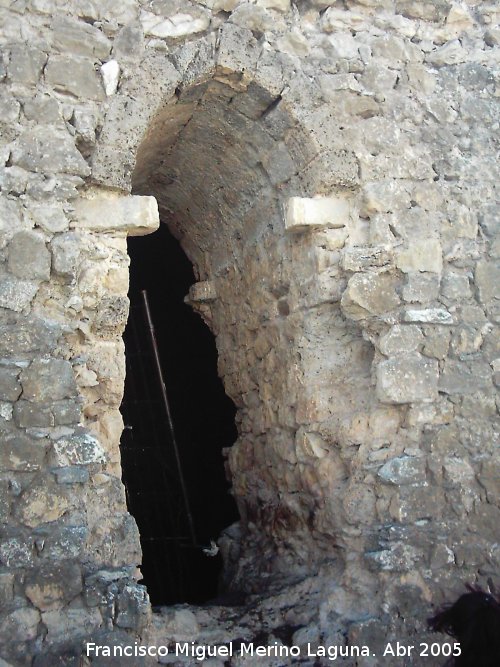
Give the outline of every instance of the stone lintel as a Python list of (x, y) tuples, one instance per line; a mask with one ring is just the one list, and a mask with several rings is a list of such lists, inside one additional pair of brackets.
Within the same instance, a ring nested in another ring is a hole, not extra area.
[(151, 196), (125, 195), (115, 191), (94, 189), (86, 192), (84, 197), (79, 198), (74, 205), (73, 219), (70, 226), (75, 229), (85, 229), (106, 232), (123, 232), (130, 236), (141, 236), (154, 232), (159, 227), (159, 216), (157, 203), (155, 197)]

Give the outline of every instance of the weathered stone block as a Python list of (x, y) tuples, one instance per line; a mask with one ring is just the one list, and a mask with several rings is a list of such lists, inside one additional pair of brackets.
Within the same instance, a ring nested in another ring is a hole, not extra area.
[(402, 293), (403, 299), (408, 302), (418, 302), (424, 304), (434, 301), (438, 297), (440, 283), (438, 274), (413, 272), (407, 274), (407, 283), (403, 286)]
[(426, 356), (433, 357), (437, 359), (443, 359), (447, 356), (448, 352), (451, 334), (451, 331), (447, 328), (439, 326), (434, 326), (432, 327), (427, 327), (425, 331), (425, 337), (424, 344), (422, 348), (422, 353)]
[(450, 395), (459, 394), (468, 394), (490, 388), (492, 380), (492, 370), (487, 363), (478, 361), (471, 362), (457, 361), (449, 359), (445, 361), (444, 368), (439, 381), (439, 390)]
[(378, 472), (378, 476), (385, 482), (397, 485), (410, 484), (415, 484), (424, 482), (426, 478), (426, 468), (425, 459), (421, 457), (400, 456), (388, 461), (382, 466)]
[(441, 516), (445, 505), (445, 497), (442, 489), (434, 487), (426, 483), (415, 485), (403, 485), (398, 487), (398, 494), (391, 503), (390, 508), (391, 515), (395, 520), (403, 522), (413, 522), (431, 517), (437, 521)]
[(378, 274), (356, 274), (350, 279), (341, 301), (342, 310), (350, 319), (359, 320), (374, 315), (380, 315), (390, 312), (399, 306), (400, 301), (396, 289), (398, 281), (396, 277), (388, 273)]
[(500, 284), (500, 261), (492, 261), (482, 260), (478, 262), (475, 273), (475, 280), (479, 290), (481, 302), (487, 304), (494, 299), (499, 297), (498, 288)]
[(7, 607), (13, 599), (14, 595), (14, 572), (5, 571), (2, 567), (0, 570), (0, 608), (6, 609)]
[(0, 469), (8, 471), (17, 471), (30, 472), (38, 470), (43, 464), (47, 447), (46, 443), (42, 440), (32, 440), (23, 435), (19, 434), (6, 437), (0, 450)]
[(121, 333), (126, 325), (129, 311), (129, 302), (127, 297), (118, 296), (106, 297), (100, 302), (94, 326), (99, 335), (107, 336), (108, 334)]
[(0, 524), (7, 524), (10, 520), (10, 514), (11, 502), (13, 494), (10, 487), (10, 483), (8, 479), (0, 479)]
[(40, 555), (48, 560), (55, 561), (66, 559), (76, 559), (81, 558), (85, 547), (89, 532), (87, 526), (61, 526), (39, 527), (33, 533), (36, 539), (43, 543), (43, 549)]
[(185, 12), (172, 15), (168, 19), (145, 10), (141, 10), (140, 19), (143, 28), (146, 35), (150, 35), (161, 38), (179, 38), (184, 36), (198, 33), (207, 29), (210, 23), (210, 15), (205, 11), (192, 7), (187, 7)]
[(79, 423), (82, 417), (82, 407), (80, 402), (73, 400), (64, 400), (52, 403), (51, 407), (55, 425), (75, 425)]
[(34, 570), (30, 571), (25, 580), (25, 594), (35, 607), (42, 611), (58, 609), (68, 603), (82, 591), (82, 577), (80, 568), (75, 562), (68, 561), (64, 562), (49, 562)]
[(352, 151), (344, 149), (324, 149), (301, 173), (301, 181), (308, 186), (309, 190), (317, 194), (323, 194), (328, 195), (333, 191), (340, 188), (347, 188), (352, 189), (358, 186), (360, 166), (358, 158)]
[(449, 271), (443, 277), (441, 283), (441, 293), (445, 298), (453, 300), (468, 299), (472, 294), (468, 275)]
[(61, 172), (83, 176), (88, 176), (91, 170), (77, 149), (71, 136), (66, 130), (57, 127), (41, 125), (32, 129), (26, 129), (14, 143), (11, 156), (12, 164), (25, 168), (26, 170), (48, 174), (52, 172)]
[(6, 92), (2, 91), (0, 93), (0, 118), (3, 123), (8, 124), (12, 124), (18, 121), (20, 110), (20, 104), (12, 95), (8, 95)]
[(420, 329), (415, 325), (394, 325), (391, 330), (380, 339), (379, 344), (380, 351), (387, 356), (395, 355), (401, 352), (412, 352), (418, 348), (424, 338)]
[(55, 469), (54, 472), (58, 484), (83, 484), (88, 482), (89, 478), (89, 472), (85, 467), (77, 466), (68, 466), (57, 469)]
[(41, 204), (32, 207), (30, 211), (31, 216), (36, 225), (48, 233), (53, 234), (66, 231), (69, 226), (69, 222), (61, 206), (55, 205), (48, 205)]
[(250, 30), (242, 28), (230, 23), (225, 23), (221, 29), (217, 60), (217, 64), (222, 73), (245, 72), (253, 72), (255, 68), (261, 52), (260, 46), (258, 42), (253, 36)]
[(51, 259), (44, 240), (41, 235), (33, 232), (24, 231), (14, 235), (9, 245), (8, 252), (8, 265), (9, 271), (18, 277), (31, 280), (48, 280), (50, 276)]
[(0, 366), (0, 401), (15, 401), (20, 396), (22, 389), (19, 380), (20, 369), (15, 367), (4, 367)]
[(365, 247), (360, 247), (346, 248), (342, 257), (342, 262), (344, 270), (355, 272), (362, 271), (369, 271), (374, 268), (380, 268), (384, 267), (389, 268), (393, 266), (394, 262), (394, 254), (392, 250), (384, 246), (369, 246)]
[(403, 321), (406, 322), (433, 323), (431, 324), (453, 324), (454, 322), (452, 315), (444, 309), (440, 308), (431, 308), (427, 309), (416, 310), (410, 309), (405, 310), (403, 314)]
[(49, 645), (65, 642), (68, 637), (81, 638), (88, 636), (99, 628), (102, 623), (102, 616), (97, 608), (89, 609), (70, 608), (62, 610), (53, 610), (42, 612), (42, 620), (47, 628), (47, 635), (44, 641)]
[(45, 80), (47, 84), (53, 86), (55, 90), (71, 95), (77, 98), (82, 97), (94, 100), (103, 100), (105, 97), (105, 92), (98, 74), (96, 71), (93, 60), (86, 58), (75, 56), (63, 56), (51, 55), (45, 68)]
[(439, 67), (446, 65), (453, 65), (467, 61), (467, 50), (462, 47), (462, 45), (458, 39), (455, 40), (452, 40), (430, 52), (426, 57), (425, 61), (430, 64)]
[(73, 370), (71, 364), (65, 360), (48, 357), (35, 359), (27, 369), (23, 370), (20, 376), (20, 380), (23, 388), (23, 399), (28, 401), (35, 402), (46, 403), (72, 397), (77, 395), (77, 388)]
[(12, 310), (16, 312), (22, 312), (30, 305), (38, 289), (39, 283), (29, 280), (19, 279), (13, 276), (5, 275), (0, 282), (0, 308), (4, 308)]
[(151, 196), (125, 196), (109, 191), (108, 192), (89, 190), (86, 195), (75, 202), (72, 227), (111, 232), (122, 232), (132, 236), (139, 236), (151, 233), (159, 227), (159, 217), (156, 199)]
[(410, 204), (410, 196), (404, 187), (396, 181), (390, 180), (368, 182), (363, 188), (360, 211), (360, 215), (364, 217), (370, 217), (375, 213), (382, 212), (386, 213), (391, 211), (404, 210), (408, 208)]
[(53, 40), (53, 44), (56, 49), (65, 54), (70, 53), (76, 55), (86, 56), (102, 60), (106, 59), (111, 50), (111, 43), (104, 33), (95, 26), (81, 20), (74, 19), (66, 16), (55, 16), (52, 22)]
[(437, 398), (438, 380), (439, 371), (437, 361), (426, 359), (416, 352), (407, 354), (381, 362), (377, 368), (377, 395), (382, 402), (393, 403), (407, 403), (433, 400)]
[(77, 271), (79, 265), (82, 246), (82, 242), (78, 234), (73, 232), (69, 232), (57, 236), (52, 240), (50, 245), (52, 254), (52, 267), (55, 273), (70, 279), (76, 279)]
[(378, 564), (382, 570), (396, 572), (403, 572), (413, 570), (417, 562), (422, 559), (422, 553), (415, 547), (400, 542), (393, 544), (390, 548), (375, 552), (368, 552), (365, 554), (366, 558)]
[(90, 433), (80, 432), (70, 436), (60, 438), (54, 442), (55, 460), (57, 465), (62, 467), (73, 465), (87, 465), (93, 463), (104, 463), (106, 460), (106, 455), (99, 441)]
[(32, 567), (34, 559), (34, 550), (33, 539), (22, 534), (21, 531), (9, 531), (11, 532), (3, 535), (0, 542), (0, 562), (7, 567), (17, 568), (18, 567)]
[(217, 299), (217, 294), (215, 285), (213, 281), (202, 281), (194, 284), (190, 287), (188, 296), (187, 297), (187, 302), (209, 302)]
[(46, 479), (40, 478), (22, 493), (15, 506), (14, 512), (20, 522), (29, 527), (34, 528), (42, 524), (57, 520), (70, 508), (70, 503), (66, 489), (54, 483), (49, 483)]
[(13, 81), (29, 85), (36, 84), (39, 79), (47, 58), (47, 54), (40, 50), (29, 46), (26, 44), (11, 46), (8, 67), (9, 78)]
[(292, 232), (301, 232), (307, 229), (322, 228), (341, 228), (347, 226), (350, 218), (351, 206), (349, 198), (345, 197), (336, 196), (334, 197), (318, 197), (312, 198), (292, 197), (287, 200), (285, 207), (285, 230)]
[(8, 637), (10, 642), (25, 642), (33, 640), (37, 637), (38, 627), (40, 620), (40, 613), (35, 609), (27, 607), (22, 607), (5, 616), (0, 623), (0, 637)]
[(399, 251), (396, 255), (396, 266), (405, 273), (408, 273), (416, 271), (434, 273), (441, 273), (442, 269), (442, 251), (440, 242), (434, 238), (420, 241), (412, 241), (407, 249)]
[(21, 317), (17, 318), (17, 324), (6, 324), (1, 327), (0, 332), (0, 355), (6, 357), (13, 355), (23, 355), (33, 352), (49, 352), (56, 347), (61, 333), (60, 325), (43, 321), (44, 320), (34, 317)]
[(116, 623), (119, 627), (133, 629), (140, 629), (150, 617), (150, 609), (149, 598), (145, 587), (138, 584), (127, 584), (120, 593), (117, 603), (117, 612)]
[(35, 120), (44, 125), (57, 122), (60, 118), (60, 110), (58, 101), (49, 95), (39, 94), (32, 98), (25, 101), (23, 105), (23, 110), (24, 114), (28, 120)]
[(325, 441), (318, 433), (308, 432), (301, 427), (296, 433), (295, 444), (295, 452), (296, 456), (299, 461), (307, 461), (313, 459), (323, 459), (328, 453), (328, 447)]

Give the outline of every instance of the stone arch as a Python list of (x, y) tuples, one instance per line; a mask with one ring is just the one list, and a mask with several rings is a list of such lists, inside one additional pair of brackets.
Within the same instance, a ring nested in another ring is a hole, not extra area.
[[(292, 60), (280, 54), (261, 53), (251, 32), (229, 25), (224, 26), (217, 41), (210, 37), (186, 45), (173, 54), (152, 53), (128, 80), (109, 108), (93, 160), (93, 184), (156, 197), (161, 215), (193, 263), (199, 281), (190, 291), (189, 299), (215, 334), (219, 355), (219, 369), (225, 388), (237, 407), (240, 436), (228, 455), (233, 487), (244, 527), (240, 572), (256, 574), (267, 569), (288, 571), (292, 561), (309, 571), (312, 551), (318, 560), (333, 557), (345, 514), (354, 513), (358, 500), (374, 506), (373, 492), (356, 487), (344, 508), (350, 467), (335, 448), (343, 418), (375, 401), (371, 386), (372, 346), (362, 339), (360, 329), (344, 319), (339, 305), (346, 283), (339, 261), (346, 239), (359, 237), (358, 199), (359, 171), (356, 156), (330, 136), (327, 142), (316, 112), (324, 104), (312, 81), (295, 71)], [(362, 520), (371, 523), (371, 514)]]

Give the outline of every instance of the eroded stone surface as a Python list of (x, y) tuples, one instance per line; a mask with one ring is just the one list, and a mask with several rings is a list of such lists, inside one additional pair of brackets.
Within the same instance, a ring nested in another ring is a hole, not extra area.
[[(293, 642), (379, 642), (387, 634), (414, 643), (432, 609), (460, 593), (457, 582), (493, 578), (499, 567), (495, 382), (498, 386), (498, 216), (494, 205), (497, 35), (492, 3), (381, 1), (195, 0), (61, 3), (57, 0), (35, 0), (31, 3), (3, 3), (0, 175), (0, 425), (2, 440), (0, 578), (2, 656), (12, 664), (52, 665), (77, 659), (82, 641), (98, 628), (112, 644), (180, 637), (206, 644), (254, 637), (282, 626), (298, 626)], [(197, 281), (188, 299), (217, 336), (219, 374), (238, 409), (239, 439), (228, 453), (227, 466), (242, 519), (219, 540), (226, 562), (225, 578), (237, 589), (268, 592), (233, 614), (226, 607), (176, 608), (151, 618), (144, 588), (134, 580), (140, 558), (137, 526), (126, 510), (119, 460), (120, 414), (125, 366), (121, 337), (128, 315), (128, 262), (125, 235), (150, 233), (158, 226), (158, 208), (194, 265)]]

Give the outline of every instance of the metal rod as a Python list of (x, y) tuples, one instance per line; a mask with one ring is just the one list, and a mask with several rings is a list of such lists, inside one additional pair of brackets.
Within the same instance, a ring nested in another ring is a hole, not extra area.
[(179, 450), (177, 442), (165, 384), (161, 367), (159, 353), (146, 290), (141, 291), (150, 334), (150, 338), (159, 380), (161, 388), (163, 401), (167, 418), (173, 446), (184, 505), (188, 521), (190, 535), (193, 546), (197, 545), (196, 533), (184, 476), (182, 466)]

